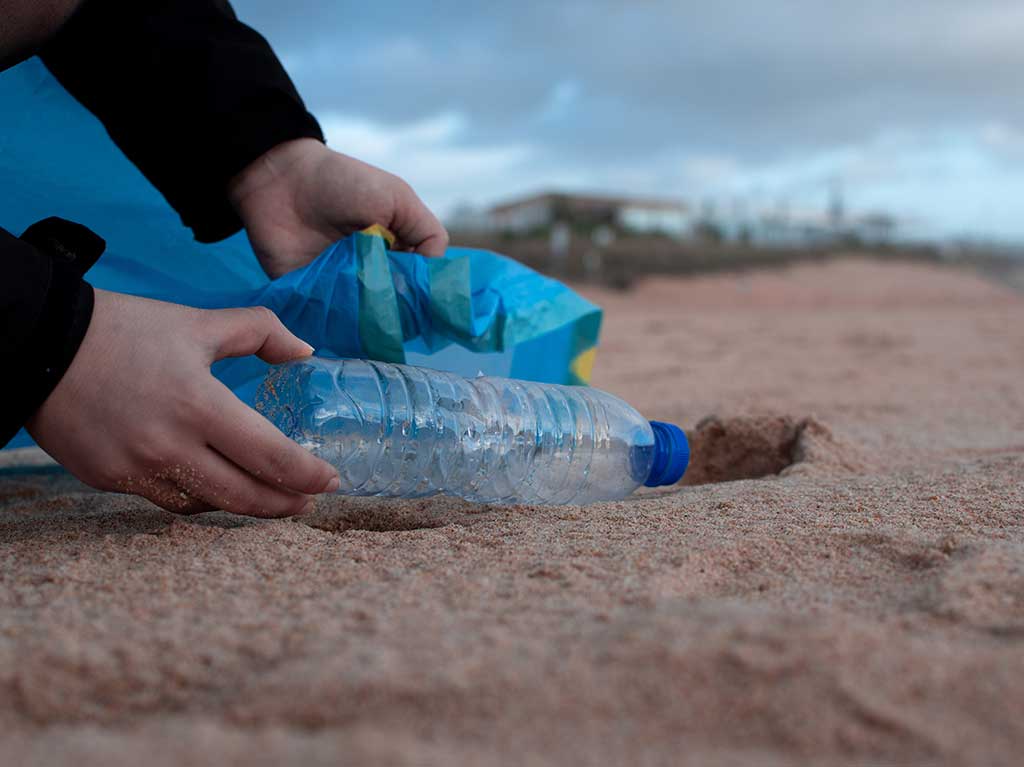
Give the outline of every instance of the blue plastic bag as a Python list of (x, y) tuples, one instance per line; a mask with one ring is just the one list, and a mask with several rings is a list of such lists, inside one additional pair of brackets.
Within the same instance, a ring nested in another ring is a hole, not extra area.
[[(197, 244), (159, 193), (117, 149), (100, 123), (59, 85), (37, 58), (0, 74), (0, 100), (6, 111), (0, 130), (0, 225), (17, 232), (52, 214), (85, 224), (107, 239), (107, 251), (87, 275), (95, 287), (205, 308), (263, 305), (275, 310), (286, 326), (324, 354), (372, 358), (444, 369), (470, 376), (479, 372), (554, 383), (588, 382), (601, 320), (601, 310), (555, 280), (543, 276), (510, 259), (487, 251), (453, 248), (440, 260), (387, 250), (383, 237), (363, 232), (336, 243), (307, 266), (272, 282), (262, 271), (243, 233), (213, 245)], [(217, 362), (212, 372), (248, 403), (267, 366), (251, 357)], [(9, 446), (31, 444), (24, 431)]]

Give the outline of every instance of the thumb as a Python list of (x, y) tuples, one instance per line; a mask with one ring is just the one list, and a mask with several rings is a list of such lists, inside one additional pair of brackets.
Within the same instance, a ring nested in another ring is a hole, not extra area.
[(287, 330), (273, 311), (261, 306), (241, 308), (210, 311), (213, 329), (212, 336), (211, 361), (229, 357), (255, 355), (267, 362), (273, 364), (310, 356), (314, 348)]
[(400, 248), (407, 248), (426, 256), (439, 257), (444, 255), (449, 243), (448, 233), (439, 220), (405, 182), (399, 181), (394, 216), (388, 228), (395, 234)]

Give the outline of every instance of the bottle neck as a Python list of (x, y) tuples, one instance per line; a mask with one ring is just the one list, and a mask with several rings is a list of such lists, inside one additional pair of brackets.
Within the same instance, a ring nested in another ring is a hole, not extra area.
[(689, 444), (684, 431), (676, 425), (651, 420), (650, 425), (654, 435), (654, 455), (650, 472), (644, 485), (651, 487), (674, 485), (682, 478), (688, 466), (690, 454)]

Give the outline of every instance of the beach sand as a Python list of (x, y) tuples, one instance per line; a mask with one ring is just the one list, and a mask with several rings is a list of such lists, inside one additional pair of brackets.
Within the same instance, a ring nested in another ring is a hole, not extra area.
[(330, 498), (302, 520), (258, 521), (217, 513), (179, 519), (137, 499), (95, 492), (47, 468), (7, 471), (0, 479), (0, 756), (2, 764), (386, 764), (681, 764), (1019, 764), (1024, 747), (1024, 297), (966, 272), (928, 265), (842, 260), (772, 272), (647, 280), (628, 293), (583, 289), (608, 310), (593, 383), (628, 399), (651, 418), (679, 422), (693, 431), (694, 467), (687, 486), (643, 491), (627, 501), (581, 508), (488, 508), (445, 499), (403, 502)]

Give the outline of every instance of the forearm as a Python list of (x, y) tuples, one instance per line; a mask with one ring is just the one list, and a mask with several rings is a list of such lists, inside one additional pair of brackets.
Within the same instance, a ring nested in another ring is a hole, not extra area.
[(44, 62), (61, 83), (103, 122), (114, 141), (164, 195), (201, 242), (222, 239), (242, 226), (227, 198), (228, 181), (265, 152), (284, 141), (307, 137), (323, 139), (318, 124), (310, 115), (273, 51), (258, 33), (237, 20), (229, 4), (221, 0), (88, 0), (40, 53)]
[(5, 361), (5, 373), (0, 380), (0, 446), (8, 442), (57, 385), (74, 357), (89, 325), (93, 304), (93, 290), (81, 277), (105, 248), (103, 241), (84, 227), (57, 219), (48, 219), (31, 227), (20, 239), (0, 228), (0, 358)]

